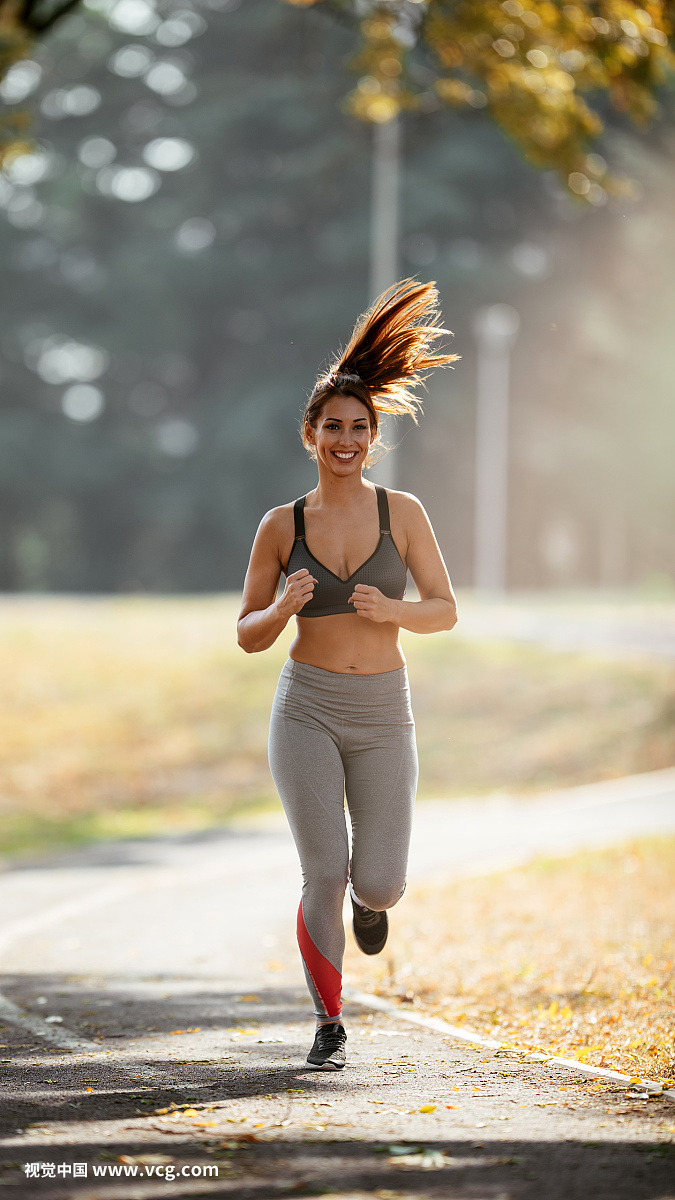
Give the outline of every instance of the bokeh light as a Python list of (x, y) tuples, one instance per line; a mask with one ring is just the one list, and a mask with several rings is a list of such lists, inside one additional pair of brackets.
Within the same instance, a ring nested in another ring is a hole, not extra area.
[(64, 414), (75, 422), (86, 423), (96, 420), (103, 412), (105, 405), (105, 398), (101, 390), (93, 385), (85, 384), (76, 384), (66, 389), (61, 398), (61, 407)]

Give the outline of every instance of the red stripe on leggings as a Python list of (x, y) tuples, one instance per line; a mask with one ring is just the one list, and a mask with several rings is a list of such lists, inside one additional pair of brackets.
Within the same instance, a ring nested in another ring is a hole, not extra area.
[(324, 1008), (326, 1017), (339, 1014), (341, 1010), (341, 975), (335, 968), (319, 951), (312, 940), (306, 928), (301, 900), (297, 917), (297, 939), (302, 957)]

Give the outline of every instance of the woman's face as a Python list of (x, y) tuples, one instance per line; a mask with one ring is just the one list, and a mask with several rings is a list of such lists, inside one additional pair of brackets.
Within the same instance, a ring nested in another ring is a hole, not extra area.
[(306, 440), (315, 447), (318, 463), (328, 468), (332, 474), (339, 476), (349, 475), (362, 469), (371, 443), (376, 433), (371, 427), (369, 414), (364, 404), (355, 397), (336, 395), (325, 402), (315, 428), (306, 425)]

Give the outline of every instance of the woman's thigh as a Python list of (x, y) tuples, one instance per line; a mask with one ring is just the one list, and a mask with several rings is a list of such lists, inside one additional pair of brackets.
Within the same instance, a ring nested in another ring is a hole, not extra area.
[(270, 721), (269, 746), (270, 768), (297, 846), (305, 879), (346, 878), (349, 854), (344, 807), (344, 769), (339, 749), (332, 734), (306, 711), (301, 714), (288, 711), (286, 704), (275, 700)]
[(347, 800), (352, 824), (352, 851), (351, 874), (354, 889), (360, 900), (370, 908), (383, 909), (394, 905), (404, 889), (418, 771), (414, 725), (409, 721), (397, 726), (389, 725), (370, 730), (360, 746), (355, 746), (344, 756)]

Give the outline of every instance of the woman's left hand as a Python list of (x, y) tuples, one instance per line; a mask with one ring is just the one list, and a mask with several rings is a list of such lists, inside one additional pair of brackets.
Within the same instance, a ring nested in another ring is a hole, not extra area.
[(396, 602), (384, 596), (376, 587), (361, 584), (357, 584), (349, 601), (354, 605), (358, 614), (377, 623), (389, 622), (394, 621), (393, 606)]

